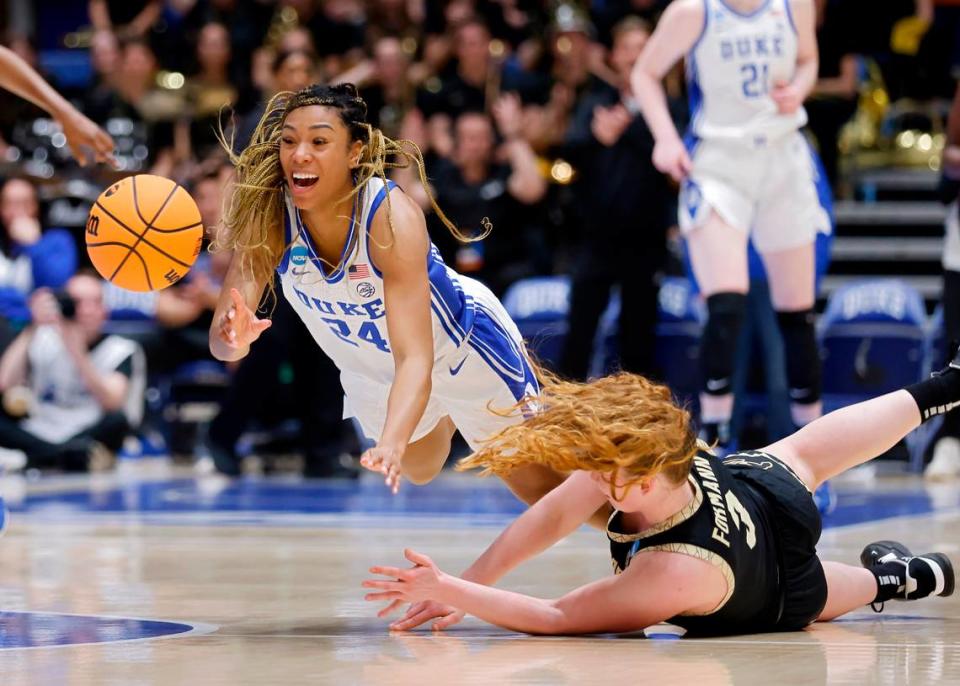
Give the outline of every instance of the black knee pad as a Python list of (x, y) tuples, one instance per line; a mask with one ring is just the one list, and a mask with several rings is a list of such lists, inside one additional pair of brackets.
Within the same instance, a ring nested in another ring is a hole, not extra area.
[(777, 312), (777, 319), (784, 342), (788, 384), (792, 403), (801, 404), (811, 404), (819, 401), (821, 397), (821, 364), (815, 331), (815, 312), (811, 309), (797, 311), (785, 311)]
[(700, 357), (705, 392), (710, 395), (725, 395), (732, 391), (732, 376), (737, 346), (746, 308), (746, 295), (740, 293), (724, 292), (707, 297), (708, 320), (701, 339)]

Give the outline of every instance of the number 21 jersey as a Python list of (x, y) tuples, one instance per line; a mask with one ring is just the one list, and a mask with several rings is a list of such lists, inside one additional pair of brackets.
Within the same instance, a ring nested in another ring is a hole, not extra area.
[(801, 128), (808, 120), (802, 107), (792, 114), (780, 114), (770, 93), (778, 83), (789, 83), (793, 78), (796, 68), (798, 40), (789, 0), (764, 0), (753, 12), (743, 12), (732, 7), (723, 0), (703, 0), (705, 17), (702, 32), (688, 55), (686, 66), (690, 105), (690, 130), (698, 138), (709, 140), (727, 140), (754, 143), (778, 138)]

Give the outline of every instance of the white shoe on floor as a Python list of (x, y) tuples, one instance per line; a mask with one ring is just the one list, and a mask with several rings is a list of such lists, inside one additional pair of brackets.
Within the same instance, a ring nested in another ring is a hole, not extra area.
[(942, 437), (935, 445), (931, 461), (927, 466), (924, 472), (924, 477), (931, 480), (948, 480), (960, 476), (960, 439), (952, 437)]
[(23, 470), (27, 463), (27, 455), (21, 450), (12, 449), (0, 447), (0, 473), (5, 472), (18, 472)]

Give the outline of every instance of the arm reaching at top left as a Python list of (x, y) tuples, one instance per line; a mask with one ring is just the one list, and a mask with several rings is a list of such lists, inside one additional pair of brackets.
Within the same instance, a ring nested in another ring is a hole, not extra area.
[(35, 71), (17, 55), (6, 47), (0, 46), (0, 86), (26, 99), (45, 110), (53, 118), (61, 124), (72, 154), (81, 166), (86, 166), (90, 160), (108, 163), (116, 167), (116, 161), (113, 156), (114, 142), (112, 138), (92, 121), (80, 112), (58, 93)]

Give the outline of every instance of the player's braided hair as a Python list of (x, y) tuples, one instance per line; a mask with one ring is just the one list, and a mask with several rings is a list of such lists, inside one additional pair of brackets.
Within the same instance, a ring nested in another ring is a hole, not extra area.
[(525, 398), (504, 414), (528, 414), (525, 421), (506, 428), (487, 442), (478, 452), (459, 462), (457, 469), (483, 468), (482, 475), (504, 475), (521, 465), (538, 464), (562, 473), (583, 470), (605, 474), (610, 480), (612, 490), (630, 486), (661, 473), (672, 483), (683, 483), (690, 471), (692, 460), (701, 445), (693, 429), (690, 414), (675, 403), (668, 388), (635, 374), (621, 373), (586, 383), (566, 381), (541, 371), (542, 394), (534, 398)]
[[(415, 165), (434, 211), (451, 233), (463, 243), (483, 239), (491, 228), (488, 222), (483, 232), (475, 236), (466, 235), (450, 221), (437, 204), (427, 181), (422, 153), (413, 141), (391, 139), (367, 122), (367, 106), (352, 83), (332, 86), (313, 85), (296, 92), (280, 92), (270, 100), (245, 149), (236, 154), (231, 140), (220, 130), (220, 140), (235, 167), (236, 179), (224, 210), (223, 226), (214, 243), (214, 249), (234, 249), (242, 253), (244, 270), (250, 269), (253, 275), (263, 277), (269, 282), (269, 276), (278, 265), (287, 246), (283, 244), (284, 180), (279, 153), (282, 126), (288, 114), (297, 108), (315, 105), (336, 108), (353, 141), (360, 141), (362, 146), (351, 197), (357, 202), (368, 181), (375, 176), (386, 182), (387, 170)], [(388, 226), (393, 234), (391, 194), (386, 194)], [(353, 246), (348, 246), (347, 255), (353, 255)], [(354, 241), (359, 239), (359, 232), (354, 232)]]

